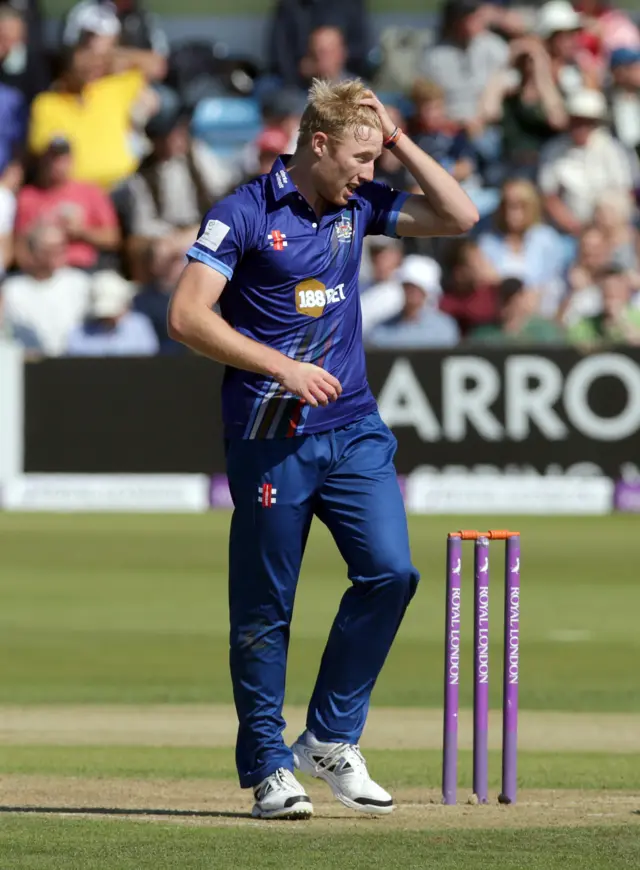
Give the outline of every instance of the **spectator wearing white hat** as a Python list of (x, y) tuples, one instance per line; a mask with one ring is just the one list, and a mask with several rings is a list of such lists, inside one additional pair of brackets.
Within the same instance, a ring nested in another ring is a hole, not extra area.
[[(402, 309), (404, 299), (399, 270), (403, 262), (403, 246), (400, 240), (388, 237), (374, 236), (369, 239), (366, 246), (367, 258), (362, 262), (365, 267), (360, 277), (361, 281), (370, 281), (369, 286), (361, 285), (361, 305), (363, 334), (366, 338), (373, 329), (398, 314)], [(435, 289), (440, 288), (440, 268), (437, 262), (429, 257), (417, 256), (417, 260), (423, 264), (423, 272), (427, 274)]]
[(564, 233), (578, 235), (584, 226), (591, 221), (597, 204), (606, 191), (617, 190), (631, 196), (638, 177), (638, 159), (623, 147), (606, 128), (607, 108), (604, 94), (594, 90), (581, 90), (568, 99), (569, 131), (551, 141), (543, 150), (539, 175), (539, 185), (542, 191), (546, 210), (556, 227)]
[(65, 137), (74, 153), (73, 180), (93, 183), (105, 189), (112, 189), (136, 170), (141, 156), (139, 131), (160, 105), (160, 96), (149, 85), (156, 71), (147, 58), (140, 56), (134, 51), (124, 55), (115, 43), (118, 19), (91, 8), (85, 12), (96, 20), (86, 22), (78, 43), (66, 50), (61, 76), (52, 89), (38, 95), (31, 106), (28, 143), (32, 153), (41, 154), (55, 137)]
[(133, 286), (115, 271), (96, 272), (92, 281), (89, 305), (89, 315), (82, 325), (73, 330), (69, 338), (66, 355), (75, 356), (96, 357), (115, 356), (126, 357), (155, 355), (158, 351), (159, 345), (157, 336), (149, 318), (145, 314), (130, 310), (134, 292)]
[(399, 313), (373, 329), (367, 338), (368, 346), (382, 348), (413, 349), (443, 347), (451, 347), (458, 343), (460, 336), (457, 324), (451, 316), (439, 310), (438, 304), (441, 293), (440, 278), (440, 267), (431, 259), (411, 254), (404, 261), (397, 274), (397, 278), (402, 292), (402, 307)]
[(80, 42), (84, 34), (91, 34), (111, 43), (114, 52), (115, 72), (131, 68), (140, 69), (149, 81), (163, 80), (167, 72), (166, 57), (170, 48), (166, 37), (154, 21), (141, 7), (137, 0), (126, 2), (106, 0), (82, 0), (71, 8), (63, 22), (61, 42), (64, 46), (71, 48)]
[(586, 69), (581, 61), (581, 50), (579, 36), (583, 27), (583, 19), (568, 0), (550, 0), (540, 7), (537, 16), (535, 29), (537, 34), (544, 42), (551, 61), (552, 73), (557, 86), (565, 98), (585, 87), (595, 87), (599, 83), (594, 72)]

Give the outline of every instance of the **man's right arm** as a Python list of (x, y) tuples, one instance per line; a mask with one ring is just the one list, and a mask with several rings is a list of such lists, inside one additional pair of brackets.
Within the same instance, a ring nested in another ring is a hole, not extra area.
[(275, 379), (288, 391), (298, 396), (311, 406), (325, 405), (337, 399), (342, 391), (339, 381), (321, 368), (311, 364), (295, 361), (276, 350), (247, 337), (233, 328), (220, 316), (212, 310), (217, 303), (227, 283), (227, 277), (202, 262), (192, 261), (187, 266), (171, 299), (168, 316), (168, 333), (171, 338), (214, 360), (238, 369), (257, 373)]

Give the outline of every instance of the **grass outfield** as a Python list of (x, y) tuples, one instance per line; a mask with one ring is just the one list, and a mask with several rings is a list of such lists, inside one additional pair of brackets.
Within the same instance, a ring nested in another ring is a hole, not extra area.
[(183, 870), (244, 870), (255, 867), (327, 870), (344, 867), (360, 870), (399, 868), (410, 870), (437, 867), (441, 870), (457, 870), (468, 865), (478, 870), (601, 870), (636, 868), (639, 842), (636, 830), (625, 827), (562, 830), (496, 831), (407, 832), (390, 838), (382, 831), (376, 834), (336, 831), (328, 838), (325, 832), (315, 833), (296, 824), (286, 830), (206, 829), (103, 822), (37, 820), (29, 818), (5, 818), (0, 828), (0, 849), (6, 866), (28, 870), (64, 870), (80, 867), (84, 870), (160, 870), (179, 867)]
[[(5, 776), (18, 775), (49, 777), (85, 777), (94, 779), (111, 778), (129, 780), (223, 780), (236, 784), (236, 775), (233, 754), (230, 748), (140, 747), (119, 747), (1, 746), (0, 751), (0, 769)], [(577, 752), (573, 753), (521, 752), (519, 760), (519, 782), (528, 789), (613, 790), (640, 791), (640, 754), (634, 753)], [(437, 787), (441, 774), (441, 753), (437, 750), (391, 750), (367, 749), (367, 759), (372, 772), (392, 790), (424, 786)], [(472, 766), (472, 752), (465, 750), (459, 754), (459, 800), (464, 800), (470, 789)], [(489, 758), (490, 790), (497, 794), (500, 783), (500, 752), (492, 751)]]
[[(451, 527), (476, 526), (480, 519), (411, 518), (414, 559), (424, 578), (376, 691), (365, 742), (372, 771), (395, 795), (400, 809), (381, 820), (357, 817), (333, 802), (324, 784), (305, 780), (318, 815), (308, 824), (256, 822), (247, 816), (251, 797), (237, 788), (233, 760), (234, 718), (227, 665), (226, 562), (227, 513), (200, 516), (64, 516), (0, 514), (0, 768), (0, 870), (193, 870), (287, 867), (304, 870), (438, 867), (445, 870), (471, 865), (478, 870), (586, 870), (638, 868), (640, 850), (640, 695), (638, 688), (640, 585), (637, 581), (640, 541), (633, 516), (600, 519), (490, 518), (489, 525), (519, 527), (522, 533), (522, 647), (519, 793), (516, 807), (497, 806), (501, 762), (494, 727), (490, 757), (490, 806), (467, 806), (471, 770), (468, 711), (462, 717), (458, 807), (442, 807), (439, 800), (445, 534)], [(332, 618), (346, 584), (343, 566), (323, 527), (316, 526), (310, 539), (296, 606), (288, 684), (288, 704), (306, 703)], [(501, 556), (497, 556), (492, 581), (492, 706), (500, 703)], [(463, 610), (467, 635), (463, 661), (463, 704), (471, 702), (471, 552), (466, 565)], [(299, 727), (305, 709), (291, 707), (291, 727)]]
[[(232, 702), (227, 660), (226, 566), (228, 513), (197, 516), (84, 516), (0, 514), (0, 703), (69, 703)], [(521, 706), (526, 709), (584, 711), (640, 711), (639, 677), (640, 539), (636, 517), (617, 515), (604, 518), (490, 518), (491, 525), (519, 527), (522, 533), (522, 633)], [(376, 705), (440, 707), (442, 697), (445, 534), (453, 526), (476, 526), (477, 518), (412, 517), (411, 522), (412, 551), (423, 578), (374, 695)], [(312, 531), (302, 573), (293, 625), (288, 680), (288, 703), (304, 704), (308, 699), (330, 625), (347, 582), (344, 567), (325, 529), (318, 522)], [(492, 706), (500, 706), (501, 554), (493, 560), (491, 611)], [(462, 704), (471, 704), (471, 549), (466, 558), (462, 613), (467, 646), (463, 650)]]

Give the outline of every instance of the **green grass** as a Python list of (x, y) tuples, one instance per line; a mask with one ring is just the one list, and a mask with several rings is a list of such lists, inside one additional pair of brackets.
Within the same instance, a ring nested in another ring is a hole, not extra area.
[[(202, 516), (65, 516), (0, 514), (0, 703), (230, 701), (226, 599), (227, 513)], [(640, 711), (638, 687), (640, 585), (637, 581), (640, 541), (634, 516), (601, 518), (411, 518), (414, 559), (424, 577), (374, 695), (376, 705), (441, 706), (445, 535), (451, 527), (486, 525), (519, 527), (522, 533), (522, 639), (521, 704), (524, 708), (594, 711)], [(529, 828), (518, 830), (430, 829), (410, 831), (393, 825), (359, 825), (359, 819), (323, 820), (308, 825), (218, 824), (214, 827), (107, 819), (101, 820), (0, 814), (0, 870), (218, 870), (277, 867), (298, 870), (421, 868), (492, 870), (624, 870), (640, 866), (640, 826), (633, 815), (624, 827)], [(235, 781), (233, 750), (206, 747), (0, 746), (0, 774), (160, 780), (206, 779)], [(324, 528), (317, 526), (311, 534), (296, 605), (288, 678), (288, 702), (307, 701), (328, 631), (346, 584), (344, 567)], [(526, 788), (640, 791), (640, 755), (624, 754), (522, 752), (519, 758), (519, 783)], [(440, 780), (440, 752), (424, 750), (374, 750), (367, 753), (373, 774), (392, 789), (414, 786), (437, 788)], [(498, 556), (492, 578), (492, 704), (499, 706), (501, 581)], [(471, 556), (468, 552), (462, 610), (467, 635), (463, 661), (463, 704), (471, 705)], [(471, 780), (471, 754), (460, 753), (459, 781), (464, 793)], [(490, 753), (490, 790), (498, 790), (500, 756)], [(0, 803), (12, 804), (10, 788), (5, 788)]]
[[(0, 514), (0, 703), (87, 702), (229, 702), (226, 553), (229, 515), (218, 513), (202, 516), (73, 516)], [(522, 645), (521, 704), (523, 708), (594, 711), (640, 711), (638, 686), (640, 586), (637, 580), (640, 547), (636, 518), (620, 515), (605, 518), (488, 518), (493, 526), (514, 525), (522, 530)], [(377, 705), (440, 706), (442, 697), (445, 532), (452, 526), (477, 525), (478, 518), (413, 517), (410, 524), (415, 563), (424, 575), (373, 697)], [(346, 584), (344, 567), (325, 529), (316, 523), (311, 536), (300, 583), (292, 634), (288, 680), (288, 703), (307, 702), (328, 631)], [(492, 705), (500, 701), (501, 558), (495, 557), (492, 581)], [(463, 597), (464, 647), (462, 703), (471, 704), (471, 552), (467, 556)]]
[(254, 867), (299, 870), (333, 870), (340, 867), (362, 870), (399, 868), (414, 870), (437, 867), (441, 870), (459, 870), (470, 865), (479, 870), (621, 870), (637, 868), (640, 843), (640, 827), (553, 829), (415, 832), (395, 832), (393, 837), (384, 832), (360, 833), (355, 825), (347, 832), (336, 830), (329, 837), (325, 831), (313, 833), (313, 826), (291, 825), (287, 828), (183, 828), (156, 824), (110, 821), (41, 819), (6, 816), (0, 826), (0, 853), (3, 867), (19, 870), (146, 870), (166, 870), (179, 867), (183, 870), (247, 870)]
[[(237, 781), (232, 749), (202, 748), (16, 746), (0, 747), (0, 773), (106, 778), (183, 780), (188, 779), (220, 779)], [(520, 786), (530, 789), (544, 789), (640, 790), (640, 754), (520, 752), (518, 765)], [(367, 758), (374, 775), (391, 788), (417, 786), (438, 788), (441, 776), (441, 752), (434, 750), (367, 750)], [(464, 790), (471, 782), (472, 760), (471, 751), (461, 751), (459, 757), (459, 785)], [(490, 789), (497, 790), (500, 783), (500, 753), (491, 751), (489, 759)]]

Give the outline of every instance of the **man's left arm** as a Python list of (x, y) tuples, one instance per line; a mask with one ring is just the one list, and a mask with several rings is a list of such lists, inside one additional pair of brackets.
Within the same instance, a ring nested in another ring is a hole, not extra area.
[(418, 184), (423, 194), (410, 194), (400, 209), (396, 226), (397, 236), (414, 237), (443, 236), (457, 235), (467, 233), (479, 221), (479, 214), (474, 204), (452, 175), (403, 134), (395, 148), (397, 156)]
[[(394, 147), (394, 153), (416, 181), (423, 194), (409, 195), (399, 210), (395, 230), (397, 236), (418, 237), (457, 235), (466, 233), (478, 222), (479, 216), (476, 207), (455, 179), (406, 135), (398, 130), (398, 137)], [(361, 102), (374, 108), (381, 120), (383, 136), (385, 141), (392, 137), (397, 129), (387, 113), (383, 104), (373, 94)]]

